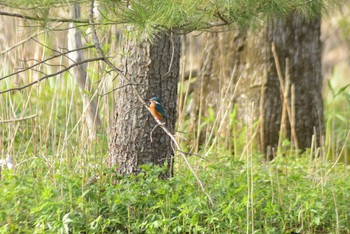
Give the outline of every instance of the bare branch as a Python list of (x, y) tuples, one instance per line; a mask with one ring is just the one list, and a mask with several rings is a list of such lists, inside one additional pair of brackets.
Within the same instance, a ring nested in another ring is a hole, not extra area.
[[(53, 59), (67, 54), (73, 52), (80, 50), (82, 50), (91, 48), (95, 47), (93, 45), (89, 46), (88, 46), (64, 52), (65, 53), (57, 52), (60, 54), (52, 56), (33, 65), (16, 72), (10, 74), (0, 78), (0, 81), (12, 76), (13, 76), (26, 71), (30, 69), (32, 69), (37, 66), (41, 64), (46, 63), (48, 61)], [(98, 60), (100, 60), (99, 58)]]
[(71, 19), (57, 18), (48, 18), (34, 17), (20, 14), (16, 13), (12, 13), (0, 11), (0, 15), (8, 16), (11, 17), (15, 17), (24, 19), (29, 20), (39, 21), (56, 22), (65, 22), (82, 23), (88, 23), (88, 20), (75, 20)]
[[(4, 55), (5, 54), (19, 46), (25, 43), (34, 38), (38, 35), (39, 35), (48, 31), (48, 29), (43, 30), (39, 31), (38, 31), (32, 34), (32, 35), (25, 39), (12, 46), (9, 48), (5, 49), (5, 50), (0, 52), (0, 56)], [(54, 26), (53, 28), (60, 26), (61, 24)]]
[(143, 85), (139, 83), (129, 83), (124, 85), (123, 85), (113, 89), (113, 90), (110, 91), (106, 93), (98, 95), (102, 97), (107, 95), (115, 91), (128, 86), (133, 85)]
[(96, 58), (92, 58), (77, 62), (71, 65), (66, 68), (54, 73), (46, 75), (35, 81), (23, 86), (17, 88), (13, 88), (2, 91), (0, 91), (0, 95), (1, 94), (13, 91), (18, 91), (24, 89), (33, 85), (39, 83), (44, 80), (62, 73), (67, 71), (76, 66), (86, 63), (96, 61), (102, 60), (106, 59), (102, 57), (98, 57)]
[(0, 120), (0, 124), (14, 122), (22, 121), (30, 119), (37, 117), (37, 114), (33, 114), (35, 115), (32, 115), (20, 118), (12, 119), (4, 120)]
[(180, 154), (185, 161), (185, 162), (192, 173), (196, 179), (203, 192), (207, 197), (211, 205), (213, 206), (213, 204), (214, 204), (212, 199), (208, 193), (206, 191), (203, 184), (199, 178), (191, 165), (188, 160), (184, 152), (182, 151), (180, 146), (174, 136), (164, 125), (160, 125), (160, 126), (165, 132), (172, 140)]

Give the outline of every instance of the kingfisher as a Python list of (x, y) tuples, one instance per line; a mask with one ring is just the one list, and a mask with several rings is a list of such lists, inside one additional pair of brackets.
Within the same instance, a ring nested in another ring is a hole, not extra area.
[(157, 122), (161, 124), (165, 123), (165, 119), (169, 118), (163, 106), (162, 105), (161, 100), (157, 97), (156, 96), (150, 99), (144, 99), (145, 101), (149, 101), (150, 103), (150, 110), (152, 115)]

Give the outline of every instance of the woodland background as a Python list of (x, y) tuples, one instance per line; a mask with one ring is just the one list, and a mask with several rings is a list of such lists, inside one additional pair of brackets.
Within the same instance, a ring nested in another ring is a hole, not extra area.
[[(350, 232), (350, 206), (349, 142), (350, 90), (349, 75), (350, 29), (350, 4), (345, 2), (324, 14), (321, 21), (322, 58), (324, 131), (323, 140), (312, 138), (311, 145), (304, 150), (297, 150), (290, 129), (278, 135), (278, 149), (262, 150), (258, 139), (259, 122), (250, 111), (242, 118), (234, 95), (237, 91), (231, 86), (233, 74), (243, 72), (226, 64), (232, 64), (228, 42), (237, 39), (242, 32), (255, 40), (264, 41), (259, 33), (260, 21), (252, 23), (252, 31), (243, 23), (233, 27), (224, 26), (198, 30), (186, 27), (179, 37), (179, 79), (174, 81), (177, 92), (174, 100), (165, 100), (165, 108), (169, 110), (174, 126), (170, 127), (181, 147), (181, 151), (175, 150), (174, 158), (151, 164), (154, 156), (160, 151), (169, 153), (169, 147), (163, 151), (161, 134), (171, 146), (171, 141), (159, 127), (154, 135), (156, 147), (150, 143), (150, 132), (156, 124), (136, 97), (128, 99), (131, 109), (121, 105), (117, 92), (133, 89), (118, 78), (118, 72), (105, 64), (92, 42), (93, 33), (87, 22), (78, 22), (87, 15), (88, 6), (83, 4), (62, 7), (53, 5), (48, 11), (45, 0), (42, 8), (11, 8), (4, 2), (0, 11), (0, 93), (0, 154), (3, 161), (13, 165), (12, 169), (3, 166), (0, 172), (0, 233), (346, 233)], [(137, 125), (139, 120), (148, 115), (146, 133), (136, 145), (146, 144), (153, 150), (147, 164), (141, 166), (137, 173), (124, 173), (116, 175), (116, 160), (111, 159), (111, 135), (116, 109), (134, 117), (122, 118), (122, 126)], [(132, 54), (122, 40), (149, 40), (155, 44), (160, 37), (152, 26), (135, 30), (135, 34), (127, 34), (128, 26), (110, 23), (97, 23), (113, 20), (101, 3), (96, 19), (96, 25), (103, 52), (116, 67)], [(215, 59), (215, 64), (206, 78), (207, 59)], [(173, 176), (167, 179), (169, 166), (165, 161), (173, 163)], [(256, 104), (246, 103), (245, 108), (253, 112)], [(32, 19), (20, 17), (30, 12)], [(77, 53), (65, 52), (85, 47)], [(89, 60), (76, 66), (73, 62)], [(74, 19), (63, 22), (55, 19)], [(235, 40), (238, 49), (240, 40)], [(30, 87), (20, 88), (35, 82)], [(169, 39), (170, 45), (177, 43)], [(35, 81), (44, 77), (41, 83)], [(168, 74), (168, 66), (163, 74)]]

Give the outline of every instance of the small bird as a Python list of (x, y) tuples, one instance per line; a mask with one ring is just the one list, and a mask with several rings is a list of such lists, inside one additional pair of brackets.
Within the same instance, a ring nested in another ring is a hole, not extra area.
[(165, 123), (165, 119), (169, 118), (163, 106), (162, 105), (161, 100), (157, 97), (156, 96), (150, 99), (144, 99), (145, 101), (149, 101), (150, 103), (150, 110), (152, 115), (158, 123), (162, 124)]

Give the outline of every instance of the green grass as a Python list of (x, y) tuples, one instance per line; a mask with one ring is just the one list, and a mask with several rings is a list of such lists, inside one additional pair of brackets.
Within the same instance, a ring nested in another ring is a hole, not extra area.
[(280, 157), (268, 165), (257, 158), (248, 163), (228, 157), (220, 156), (215, 162), (197, 171), (214, 202), (214, 206), (210, 206), (207, 199), (201, 191), (192, 175), (186, 168), (177, 170), (176, 176), (168, 180), (158, 179), (163, 169), (145, 165), (141, 174), (124, 178), (115, 178), (112, 170), (101, 166), (97, 171), (87, 166), (88, 174), (101, 177), (94, 183), (88, 183), (89, 178), (82, 173), (64, 165), (57, 166), (54, 173), (48, 173), (50, 169), (44, 158), (37, 158), (20, 171), (3, 171), (0, 186), (1, 195), (0, 204), (0, 233), (66, 233), (70, 231), (74, 233), (185, 233), (242, 233), (246, 231), (260, 233), (289, 233), (293, 232), (310, 233), (334, 233), (338, 232), (345, 233), (350, 231), (350, 209), (348, 205), (349, 200), (350, 176), (347, 170), (341, 165), (335, 167), (333, 172), (322, 180), (330, 165), (320, 158), (309, 161), (307, 157), (289, 158)]

